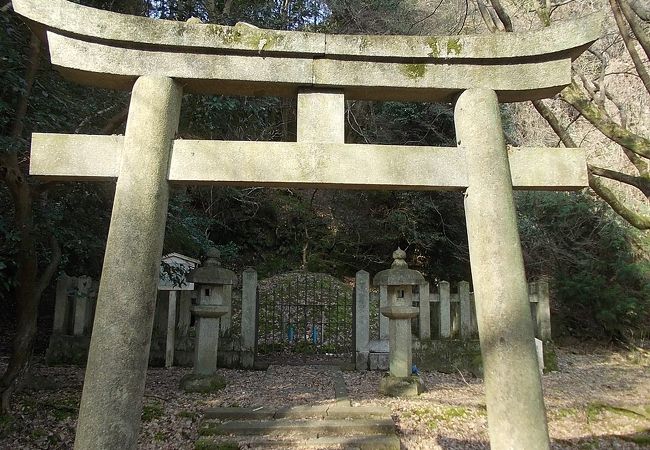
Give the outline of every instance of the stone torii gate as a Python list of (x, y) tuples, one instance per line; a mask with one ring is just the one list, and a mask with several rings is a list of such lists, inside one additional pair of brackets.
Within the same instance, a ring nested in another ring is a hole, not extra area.
[[(47, 43), (52, 63), (68, 79), (88, 85), (132, 91), (125, 136), (105, 136), (34, 134), (32, 141), (31, 174), (68, 181), (118, 178), (76, 435), (75, 449), (135, 449), (137, 441), (170, 183), (200, 183), (248, 186), (285, 186), (376, 189), (464, 190), (471, 263), (484, 368), (490, 442), (493, 448), (547, 449), (549, 440), (512, 193), (513, 189), (575, 190), (587, 186), (585, 154), (581, 149), (506, 148), (498, 104), (553, 96), (571, 82), (571, 62), (601, 35), (600, 16), (590, 16), (533, 32), (449, 37), (395, 36), (350, 36), (264, 30), (240, 24), (233, 27), (156, 20), (101, 11), (60, 0), (13, 0), (14, 8)], [(298, 96), (297, 142), (244, 142), (175, 140), (183, 92), (262, 96)], [(456, 147), (447, 148), (344, 144), (344, 103), (345, 99), (455, 102)]]

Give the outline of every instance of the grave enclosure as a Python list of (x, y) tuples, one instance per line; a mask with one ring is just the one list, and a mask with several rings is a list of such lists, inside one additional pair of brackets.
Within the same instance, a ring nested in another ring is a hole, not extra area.
[[(132, 91), (125, 136), (100, 136), (33, 134), (30, 174), (61, 180), (118, 179), (97, 304), (75, 442), (75, 449), (136, 448), (153, 318), (153, 312), (170, 184), (207, 183), (226, 185), (377, 189), (429, 189), (463, 191), (482, 357), (491, 448), (548, 449), (549, 441), (512, 193), (513, 189), (573, 190), (587, 186), (585, 154), (581, 149), (506, 148), (498, 103), (545, 98), (560, 92), (571, 80), (571, 62), (599, 37), (601, 16), (591, 16), (528, 33), (506, 33), (483, 36), (349, 36), (263, 30), (240, 25), (233, 27), (163, 21), (99, 11), (62, 0), (14, 0), (13, 7), (47, 43), (52, 64), (68, 79), (84, 84)], [(297, 142), (240, 142), (175, 140), (183, 92), (297, 97)], [(346, 99), (455, 102), (456, 147), (446, 148), (344, 144), (344, 103)]]
[[(358, 271), (352, 286), (325, 274), (302, 272), (291, 272), (258, 281), (257, 271), (249, 267), (240, 275), (241, 281), (230, 289), (231, 304), (219, 324), (218, 367), (235, 368), (265, 368), (267, 364), (285, 360), (296, 361), (307, 360), (310, 355), (319, 355), (315, 360), (345, 363), (353, 361), (356, 370), (388, 370), (389, 327), (388, 318), (380, 313), (380, 308), (389, 304), (387, 289), (370, 287), (370, 273)], [(451, 372), (461, 369), (476, 372), (480, 369), (477, 322), (474, 296), (467, 281), (430, 283), (426, 281), (414, 290), (412, 302), (419, 314), (412, 320), (414, 360), (420, 368)], [(192, 305), (197, 305), (198, 287), (186, 280), (172, 282), (161, 271), (153, 325), (149, 366), (193, 366), (195, 346), (195, 324), (192, 320)], [(97, 281), (86, 276), (72, 277), (63, 274), (58, 280), (52, 333), (46, 356), (48, 364), (70, 364), (85, 365), (88, 351), (97, 296)], [(547, 343), (551, 338), (548, 281), (528, 282), (528, 295), (537, 338)], [(198, 265), (199, 261), (180, 254), (171, 254), (163, 257), (164, 262), (184, 263), (186, 272)]]

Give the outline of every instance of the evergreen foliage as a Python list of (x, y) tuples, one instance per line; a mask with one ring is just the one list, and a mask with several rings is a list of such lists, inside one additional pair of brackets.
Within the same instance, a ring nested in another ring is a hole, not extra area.
[(561, 326), (561, 331), (576, 336), (607, 337), (624, 340), (646, 329), (650, 316), (650, 261), (648, 257), (649, 237), (626, 224), (601, 200), (581, 193), (521, 193), (518, 197), (521, 235), (526, 251), (528, 272), (550, 276), (556, 290), (555, 307), (556, 316), (562, 319), (556, 324)]

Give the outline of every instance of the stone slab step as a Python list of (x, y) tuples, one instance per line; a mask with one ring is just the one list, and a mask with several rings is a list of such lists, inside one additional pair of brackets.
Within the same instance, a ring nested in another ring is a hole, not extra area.
[(254, 420), (223, 422), (204, 421), (199, 430), (199, 434), (204, 436), (215, 435), (260, 435), (296, 437), (353, 436), (363, 435), (392, 434), (396, 431), (393, 419), (368, 419), (346, 420), (287, 420)]
[(313, 406), (305, 405), (300, 405), (298, 406), (277, 408), (274, 418), (277, 419), (304, 419), (315, 418), (322, 419), (326, 418), (329, 405), (317, 405)]
[[(325, 448), (337, 448), (367, 450), (400, 450), (400, 441), (398, 437), (394, 435), (371, 435), (369, 436), (344, 436), (309, 438), (300, 440), (294, 439), (271, 439), (255, 436), (238, 436), (236, 440), (240, 446), (244, 445), (248, 448), (258, 448), (262, 449), (271, 448), (294, 449)], [(196, 443), (196, 448), (200, 448), (205, 450), (220, 449), (223, 442), (210, 437), (201, 437)]]
[(328, 419), (342, 419), (349, 418), (353, 419), (362, 418), (391, 418), (391, 410), (383, 407), (367, 406), (354, 407), (347, 405), (337, 403), (333, 405), (300, 406), (277, 408), (259, 407), (249, 408), (227, 407), (217, 407), (204, 410), (204, 416), (206, 419), (231, 420), (258, 420), (281, 419), (305, 419), (309, 418)]
[(348, 405), (344, 406), (337, 405), (337, 406), (329, 408), (327, 412), (327, 419), (363, 419), (380, 418), (391, 419), (391, 410), (388, 408), (376, 406), (361, 406), (353, 407)]
[(263, 420), (274, 419), (276, 412), (276, 408), (259, 407), (253, 408), (231, 407), (216, 407), (212, 408), (204, 409), (204, 417), (207, 419), (232, 420)]

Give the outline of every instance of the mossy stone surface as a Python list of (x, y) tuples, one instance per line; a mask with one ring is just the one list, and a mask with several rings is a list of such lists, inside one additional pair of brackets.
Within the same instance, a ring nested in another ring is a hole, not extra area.
[(544, 373), (548, 373), (558, 371), (559, 369), (557, 357), (556, 350), (555, 346), (552, 341), (545, 341), (543, 347)]
[(419, 348), (414, 349), (413, 360), (419, 369), (430, 370), (446, 373), (454, 373), (459, 370), (469, 372), (476, 376), (482, 376), (483, 373), (480, 346), (477, 340), (464, 341), (458, 340), (430, 340), (420, 342)]
[(222, 389), (226, 386), (226, 380), (222, 376), (214, 374), (215, 375), (207, 375), (188, 374), (181, 379), (180, 386), (184, 391), (189, 392), (209, 393), (218, 391)]
[(393, 397), (400, 397), (405, 398), (412, 397), (416, 397), (426, 390), (423, 382), (420, 377), (416, 376), (406, 377), (399, 377), (387, 376), (382, 378), (379, 389), (382, 394)]

